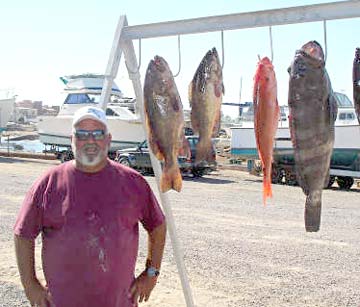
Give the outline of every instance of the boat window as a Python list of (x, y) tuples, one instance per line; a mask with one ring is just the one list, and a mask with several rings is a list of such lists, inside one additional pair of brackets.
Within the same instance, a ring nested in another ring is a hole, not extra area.
[(337, 103), (339, 107), (353, 107), (351, 100), (344, 94), (335, 92), (335, 95)]
[(77, 93), (79, 94), (69, 94), (66, 99), (64, 103), (67, 104), (83, 104), (94, 103), (94, 99), (93, 101), (87, 94), (83, 94)]
[(136, 118), (134, 114), (130, 112), (127, 108), (123, 107), (116, 106), (112, 105), (111, 108), (114, 116), (118, 116), (122, 118), (123, 119), (127, 120), (131, 120), (135, 118)]
[(355, 115), (352, 113), (347, 113), (347, 119), (351, 120), (355, 119)]
[(120, 116), (112, 110), (113, 109), (107, 108), (106, 111), (106, 115), (109, 116)]
[(342, 120), (354, 120), (355, 118), (355, 117), (354, 113), (344, 112), (346, 113), (340, 113), (339, 115), (339, 119)]
[(340, 113), (339, 116), (340, 121), (341, 120), (345, 120), (346, 118), (346, 113)]

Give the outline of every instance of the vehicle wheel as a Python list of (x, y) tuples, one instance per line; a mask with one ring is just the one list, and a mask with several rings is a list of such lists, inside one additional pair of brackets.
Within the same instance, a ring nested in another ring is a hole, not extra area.
[(330, 175), (329, 178), (329, 180), (326, 186), (324, 187), (328, 189), (331, 188), (331, 187), (334, 183), (336, 178), (334, 177), (336, 176)]
[(285, 173), (285, 182), (287, 185), (294, 186), (298, 185), (297, 179), (296, 178), (296, 174), (288, 170), (286, 170)]
[(273, 184), (277, 184), (282, 182), (283, 174), (283, 170), (278, 168), (273, 168), (272, 171), (271, 176), (272, 182)]
[(128, 158), (120, 158), (119, 161), (119, 163), (125, 166), (130, 167), (131, 167), (131, 165)]
[(342, 189), (346, 190), (350, 189), (354, 182), (354, 179), (351, 177), (346, 177), (338, 176), (337, 179), (337, 184), (338, 184), (340, 189)]
[(194, 169), (192, 171), (193, 176), (196, 177), (201, 177), (205, 174), (204, 173), (202, 170)]
[(73, 157), (72, 153), (67, 151), (64, 151), (60, 153), (60, 159), (61, 163), (63, 163), (69, 161), (73, 159)]

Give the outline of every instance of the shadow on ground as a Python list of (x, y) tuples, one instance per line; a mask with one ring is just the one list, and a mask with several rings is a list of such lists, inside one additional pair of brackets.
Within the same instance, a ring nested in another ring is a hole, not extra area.
[(231, 180), (227, 180), (215, 178), (207, 177), (208, 176), (202, 177), (195, 177), (189, 176), (185, 176), (184, 175), (183, 180), (188, 181), (193, 181), (201, 183), (214, 184), (226, 184), (235, 183), (236, 181)]

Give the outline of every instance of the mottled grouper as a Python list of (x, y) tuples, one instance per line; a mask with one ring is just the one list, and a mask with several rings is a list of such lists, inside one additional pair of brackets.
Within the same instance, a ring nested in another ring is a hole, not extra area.
[(148, 135), (151, 149), (157, 159), (164, 162), (164, 166), (162, 176), (160, 182), (160, 188), (163, 193), (173, 189), (179, 192), (182, 187), (182, 179), (177, 160), (179, 150), (183, 145), (184, 134), (183, 129), (184, 123), (183, 106), (171, 71), (166, 61), (161, 56), (156, 56), (149, 63), (146, 73), (144, 85), (144, 109)]
[(214, 160), (211, 138), (216, 136), (220, 128), (221, 110), (222, 98), (224, 91), (223, 79), (222, 74), (222, 70), (216, 49), (214, 48), (208, 51), (199, 65), (189, 86), (189, 100), (191, 107), (191, 121), (194, 132), (199, 134), (199, 140), (196, 151), (196, 163), (210, 162)]
[(334, 124), (337, 114), (337, 107), (331, 86), (330, 80), (325, 67), (324, 54), (320, 44), (315, 41), (310, 41), (304, 45), (296, 53), (293, 61), (289, 69), (290, 74), (288, 103), (290, 110), (290, 123), (291, 137), (294, 149), (297, 177), (300, 185), (306, 197), (305, 210), (305, 227), (307, 232), (314, 232), (319, 230), (321, 217), (321, 204), (322, 190), (329, 180), (329, 172), (330, 160), (333, 148), (334, 140)]

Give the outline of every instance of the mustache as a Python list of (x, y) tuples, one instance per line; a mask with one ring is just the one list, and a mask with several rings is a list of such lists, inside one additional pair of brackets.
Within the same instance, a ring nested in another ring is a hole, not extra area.
[(82, 148), (83, 150), (92, 149), (101, 149), (99, 148), (101, 147), (96, 144), (85, 144)]

